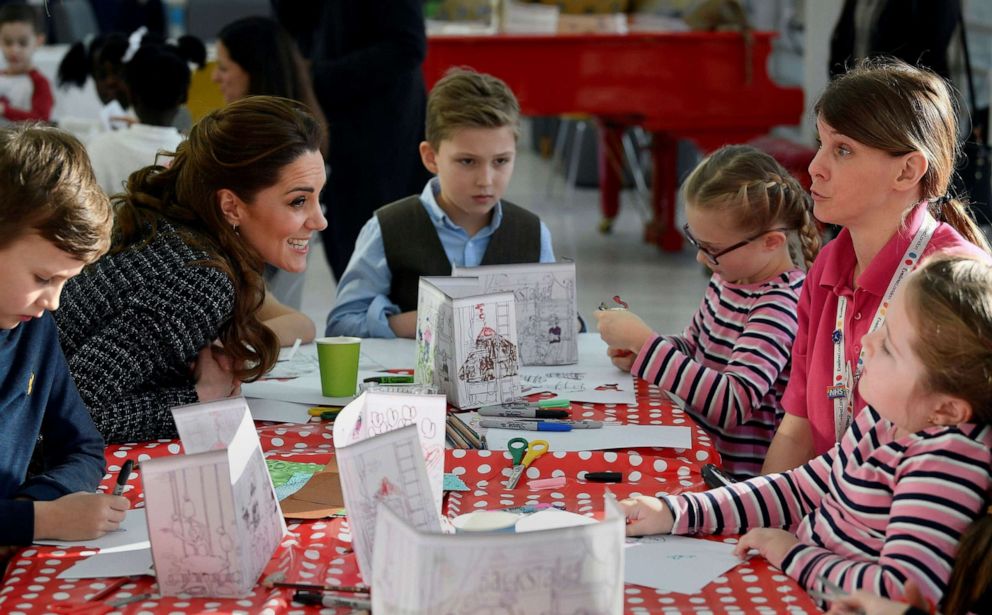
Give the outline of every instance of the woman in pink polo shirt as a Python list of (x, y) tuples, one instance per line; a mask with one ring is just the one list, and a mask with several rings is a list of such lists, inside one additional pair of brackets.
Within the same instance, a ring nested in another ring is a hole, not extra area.
[(896, 60), (868, 61), (830, 83), (816, 105), (819, 151), (809, 166), (816, 219), (845, 227), (836, 239), (825, 246), (808, 273), (799, 303), (799, 328), (793, 352), (790, 380), (782, 400), (786, 414), (772, 441), (762, 471), (767, 474), (794, 468), (831, 449), (864, 405), (857, 390), (863, 336), (880, 325), (896, 286), (924, 255), (937, 251), (963, 251), (988, 256), (989, 246), (960, 201), (947, 195), (958, 149), (956, 110), (948, 88), (939, 76)]

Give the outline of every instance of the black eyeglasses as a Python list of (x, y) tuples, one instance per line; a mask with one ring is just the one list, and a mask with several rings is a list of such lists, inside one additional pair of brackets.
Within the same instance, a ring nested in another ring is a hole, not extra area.
[(703, 247), (692, 234), (687, 223), (683, 225), (684, 234), (691, 245), (704, 254), (709, 262), (714, 265), (718, 265), (718, 258), (738, 249), (771, 232), (786, 232), (792, 229), (782, 227), (769, 229), (735, 244), (718, 252), (714, 253)]

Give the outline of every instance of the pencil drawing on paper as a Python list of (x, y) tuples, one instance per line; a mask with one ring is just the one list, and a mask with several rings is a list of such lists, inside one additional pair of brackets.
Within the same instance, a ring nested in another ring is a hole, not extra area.
[(453, 271), (453, 275), (478, 277), (483, 293), (513, 292), (514, 297), (520, 359), (523, 365), (556, 365), (573, 364), (578, 361), (578, 332), (576, 288), (574, 263), (547, 263), (457, 268)]
[[(146, 488), (163, 489), (169, 493), (172, 506), (166, 525), (150, 528), (151, 532), (160, 532), (163, 537), (168, 537), (159, 553), (162, 557), (156, 559), (156, 572), (160, 581), (191, 595), (228, 594), (236, 593), (244, 582), (235, 547), (237, 528), (233, 503), (230, 498), (220, 497), (208, 499), (207, 494), (223, 494), (228, 475), (228, 465), (224, 463), (186, 468), (181, 468), (149, 478)], [(149, 516), (149, 522), (154, 523), (154, 517)]]

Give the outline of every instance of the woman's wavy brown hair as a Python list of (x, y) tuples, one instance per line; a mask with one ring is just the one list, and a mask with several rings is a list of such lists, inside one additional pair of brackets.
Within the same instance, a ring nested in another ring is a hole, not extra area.
[(211, 255), (204, 265), (216, 267), (228, 274), (236, 291), (232, 318), (220, 328), (219, 337), (227, 354), (234, 360), (239, 378), (246, 381), (255, 380), (271, 368), (277, 359), (278, 343), (275, 334), (258, 320), (257, 312), (264, 299), (265, 289), (262, 277), (263, 259), (253, 248), (245, 243), (223, 216), (217, 196), (220, 189), (232, 190), (244, 203), (252, 204), (258, 192), (276, 184), (283, 168), (307, 153), (319, 152), (322, 134), (319, 124), (302, 104), (284, 98), (253, 96), (236, 101), (207, 115), (192, 127), (188, 139), (179, 145), (168, 167), (156, 165), (143, 168), (129, 176), (126, 193), (113, 197), (118, 211), (111, 252), (119, 252), (133, 245), (147, 243), (155, 236), (157, 219), (161, 217), (176, 225), (189, 243)]

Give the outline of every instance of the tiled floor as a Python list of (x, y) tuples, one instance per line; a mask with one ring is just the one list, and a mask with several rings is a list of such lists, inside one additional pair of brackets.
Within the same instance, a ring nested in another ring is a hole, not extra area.
[[(600, 219), (597, 189), (579, 189), (574, 191), (572, 202), (566, 202), (563, 178), (556, 176), (552, 196), (547, 194), (550, 163), (521, 146), (507, 198), (538, 213), (552, 232), (556, 256), (572, 258), (577, 262), (580, 313), (590, 322), (592, 312), (604, 298), (618, 294), (631, 305), (631, 309), (659, 332), (668, 333), (681, 332), (699, 303), (708, 279), (688, 249), (679, 254), (667, 254), (642, 241), (643, 222), (628, 193), (624, 195), (624, 205), (611, 233), (605, 236), (596, 229)], [(312, 254), (305, 287), (303, 309), (318, 325), (321, 332), (334, 298), (334, 285), (321, 248), (318, 244)]]

